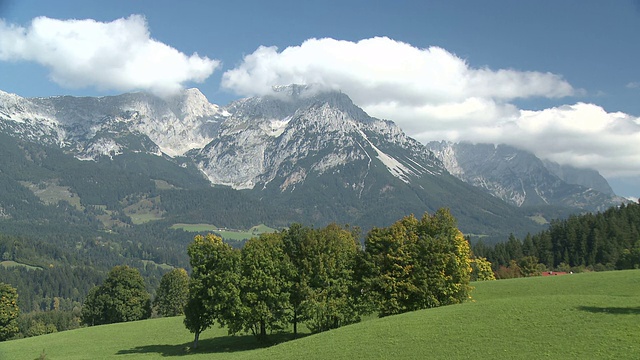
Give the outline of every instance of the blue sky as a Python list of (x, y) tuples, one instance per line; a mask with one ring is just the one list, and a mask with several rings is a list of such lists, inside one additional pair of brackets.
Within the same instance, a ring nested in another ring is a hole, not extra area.
[[(270, 86), (288, 82), (312, 83), (346, 92), (371, 115), (395, 120), (407, 133), (421, 141), (443, 140), (510, 143), (557, 162), (597, 168), (622, 196), (640, 196), (640, 83), (640, 1), (602, 1), (346, 1), (64, 1), (0, 0), (0, 90), (26, 97), (60, 95), (98, 96), (141, 90), (165, 94), (181, 87), (198, 87), (212, 103), (223, 105), (236, 98), (267, 93)], [(33, 36), (38, 29), (45, 34), (63, 26), (68, 30), (77, 26), (88, 45), (79, 46), (60, 38), (45, 39)], [(104, 64), (94, 69), (78, 59), (90, 48)], [(105, 42), (93, 25), (101, 23), (115, 42), (111, 47), (94, 45)], [(117, 74), (128, 54), (139, 61)], [(120, 51), (117, 40), (123, 37), (132, 47)], [(26, 46), (12, 48), (7, 45), (16, 39), (25, 42)], [(70, 23), (70, 19), (93, 19), (94, 23)], [(72, 50), (47, 55), (67, 46)], [(56, 21), (35, 21), (40, 16)], [(148, 60), (154, 65), (136, 67)], [(144, 53), (136, 49), (151, 44)]]

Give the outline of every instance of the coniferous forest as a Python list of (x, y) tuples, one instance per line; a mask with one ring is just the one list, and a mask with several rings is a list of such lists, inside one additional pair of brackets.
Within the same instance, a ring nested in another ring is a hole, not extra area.
[(528, 235), (521, 239), (511, 235), (508, 240), (491, 246), (479, 241), (472, 246), (475, 256), (488, 258), (496, 271), (501, 266), (508, 267), (513, 260), (517, 262), (524, 258), (533, 258), (548, 269), (569, 271), (631, 269), (640, 267), (640, 203), (628, 203), (594, 214), (573, 215), (563, 220), (552, 221), (548, 229), (533, 235)]

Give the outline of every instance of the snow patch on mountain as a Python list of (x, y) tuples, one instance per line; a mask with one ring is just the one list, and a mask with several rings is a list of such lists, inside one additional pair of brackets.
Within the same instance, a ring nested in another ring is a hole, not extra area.
[(401, 180), (406, 183), (410, 183), (409, 175), (417, 175), (412, 171), (410, 170), (397, 160), (383, 152), (374, 145), (367, 137), (362, 130), (358, 130), (363, 137), (376, 152), (376, 156), (387, 168), (390, 173)]
[(266, 127), (263, 129), (267, 135), (268, 135), (272, 137), (279, 137), (285, 130), (288, 124), (292, 117), (288, 117), (282, 120), (278, 119), (274, 119), (270, 120)]
[(121, 146), (112, 139), (108, 138), (100, 138), (96, 142), (91, 144), (83, 153), (84, 155), (84, 159), (94, 159), (100, 156), (107, 156), (112, 158), (123, 153)]

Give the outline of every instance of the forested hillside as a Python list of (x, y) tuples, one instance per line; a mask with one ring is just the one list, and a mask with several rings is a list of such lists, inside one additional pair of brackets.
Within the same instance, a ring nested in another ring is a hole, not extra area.
[(491, 246), (479, 241), (472, 247), (476, 256), (485, 257), (492, 262), (494, 268), (510, 265), (511, 260), (517, 261), (525, 257), (533, 257), (550, 269), (563, 269), (578, 268), (595, 270), (628, 269), (640, 267), (640, 203), (629, 203), (614, 207), (599, 213), (590, 213), (582, 215), (574, 215), (564, 220), (556, 220), (551, 223), (549, 229), (534, 235), (527, 235), (523, 240), (511, 235), (508, 241)]

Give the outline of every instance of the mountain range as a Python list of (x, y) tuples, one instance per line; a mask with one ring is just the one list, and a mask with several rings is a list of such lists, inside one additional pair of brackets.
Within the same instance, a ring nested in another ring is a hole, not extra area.
[(581, 169), (537, 158), (534, 154), (505, 145), (459, 143), (443, 142), (428, 142), (427, 147), (436, 154), (446, 168), (452, 175), (513, 205), (520, 207), (548, 205), (555, 205), (591, 211), (601, 211), (624, 202), (625, 198), (617, 197), (607, 182), (597, 171), (590, 169)]
[(272, 95), (237, 100), (224, 107), (212, 104), (196, 89), (189, 89), (169, 99), (145, 93), (134, 93), (103, 97), (78, 97), (24, 98), (0, 91), (0, 133), (1, 139), (0, 184), (5, 190), (0, 196), (0, 222), (34, 222), (34, 213), (44, 213), (36, 221), (45, 222), (55, 214), (61, 221), (74, 221), (113, 231), (152, 219), (166, 227), (177, 222), (206, 223), (239, 228), (262, 223), (281, 228), (295, 221), (320, 226), (330, 222), (347, 223), (365, 228), (387, 225), (407, 214), (434, 213), (439, 207), (450, 207), (465, 234), (493, 237), (540, 230), (539, 220), (579, 212), (600, 210), (624, 201), (612, 192), (605, 179), (593, 170), (584, 170), (540, 160), (532, 154), (507, 146), (440, 142), (424, 145), (408, 136), (391, 121), (372, 118), (341, 92), (322, 92), (307, 86), (294, 85), (275, 87)]

